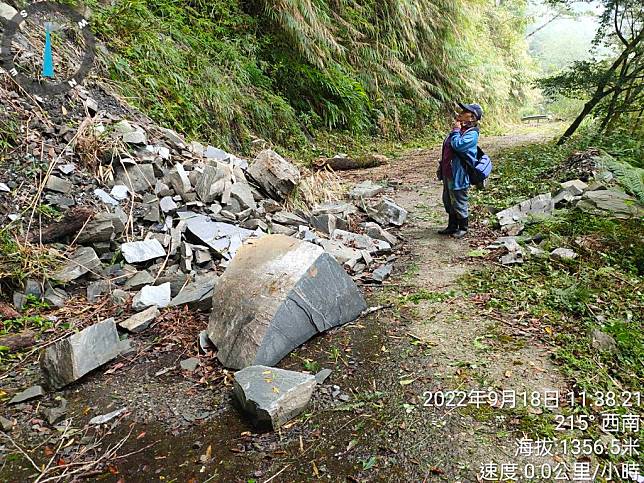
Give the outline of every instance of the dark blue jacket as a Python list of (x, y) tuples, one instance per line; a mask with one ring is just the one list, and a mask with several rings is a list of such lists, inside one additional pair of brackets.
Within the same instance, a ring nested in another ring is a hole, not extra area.
[(452, 170), (452, 181), (453, 185), (449, 189), (458, 190), (468, 189), (470, 186), (470, 180), (468, 175), (462, 164), (461, 158), (465, 158), (472, 166), (476, 165), (477, 159), (477, 145), (479, 137), (479, 127), (474, 127), (463, 132), (456, 130), (452, 131), (449, 136), (450, 145), (455, 152), (455, 156), (453, 157), (451, 166)]

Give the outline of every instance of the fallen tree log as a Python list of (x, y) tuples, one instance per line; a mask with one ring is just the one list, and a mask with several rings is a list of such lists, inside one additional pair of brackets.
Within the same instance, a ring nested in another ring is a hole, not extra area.
[(60, 221), (52, 222), (40, 230), (36, 230), (31, 233), (28, 241), (31, 243), (50, 243), (62, 240), (70, 236), (75, 236), (79, 233), (81, 229), (94, 214), (92, 208), (83, 207), (79, 207), (81, 208), (68, 210), (65, 215)]
[(7, 320), (14, 319), (20, 317), (20, 314), (13, 308), (7, 304), (5, 303), (0, 302), (0, 320)]
[(12, 351), (17, 350), (23, 349), (31, 347), (37, 343), (35, 338), (36, 334), (33, 330), (25, 330), (16, 334), (11, 334), (4, 336), (0, 336), (0, 346), (7, 347)]
[(320, 159), (313, 161), (314, 168), (321, 169), (329, 168), (335, 171), (362, 169), (367, 169), (377, 167), (387, 163), (388, 161), (385, 156), (376, 154), (357, 159), (346, 157), (337, 157)]

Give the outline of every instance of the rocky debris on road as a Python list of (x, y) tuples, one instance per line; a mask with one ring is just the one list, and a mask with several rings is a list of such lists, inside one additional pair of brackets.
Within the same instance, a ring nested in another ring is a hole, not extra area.
[(213, 297), (213, 307), (208, 328), (208, 335), (218, 350), (217, 356), (224, 366), (237, 369), (257, 364), (274, 365), (291, 351), (318, 333), (356, 319), (366, 307), (363, 297), (356, 285), (337, 262), (316, 245), (280, 235), (268, 235), (256, 240), (251, 240), (241, 248), (218, 282)]
[(234, 393), (243, 411), (249, 415), (255, 425), (277, 429), (303, 412), (310, 400), (316, 385), (316, 379), (314, 375), (259, 365), (244, 368), (234, 374)]
[(55, 343), (45, 350), (41, 362), (41, 366), (46, 379), (51, 387), (59, 389), (79, 379), (88, 373), (117, 357), (124, 350), (119, 339), (114, 319), (107, 319)]
[(9, 402), (9, 404), (16, 404), (24, 402), (40, 397), (42, 397), (45, 393), (42, 387), (38, 385), (35, 385), (15, 395)]

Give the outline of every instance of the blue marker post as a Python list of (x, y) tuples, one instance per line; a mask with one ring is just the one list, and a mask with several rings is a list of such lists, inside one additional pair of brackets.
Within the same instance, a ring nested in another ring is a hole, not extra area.
[(52, 49), (51, 40), (51, 36), (52, 24), (49, 22), (45, 22), (45, 28), (46, 34), (45, 45), (42, 74), (43, 77), (54, 78), (54, 66)]

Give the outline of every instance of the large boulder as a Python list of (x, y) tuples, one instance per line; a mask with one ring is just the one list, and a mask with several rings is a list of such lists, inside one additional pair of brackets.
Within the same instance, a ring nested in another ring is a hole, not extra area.
[(297, 167), (287, 161), (274, 151), (270, 150), (263, 150), (257, 157), (248, 170), (248, 174), (268, 193), (270, 197), (276, 200), (281, 200), (286, 198), (293, 191), (300, 181), (300, 173)]
[(213, 307), (208, 328), (208, 336), (218, 348), (218, 359), (227, 367), (238, 369), (253, 365), (274, 365), (290, 352), (316, 334), (356, 319), (366, 307), (362, 294), (353, 281), (336, 261), (319, 246), (281, 235), (268, 235), (258, 239), (252, 239), (242, 246), (220, 279), (213, 295)]

